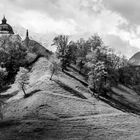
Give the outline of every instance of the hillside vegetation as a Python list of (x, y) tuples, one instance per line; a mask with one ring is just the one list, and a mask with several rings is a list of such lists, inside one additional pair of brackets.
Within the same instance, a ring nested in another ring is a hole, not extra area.
[[(139, 94), (133, 90), (136, 83), (136, 77), (139, 77), (137, 69), (134, 69), (127, 64), (127, 60), (123, 57), (118, 56), (111, 50), (108, 54), (108, 49), (103, 44), (99, 36), (95, 36), (87, 41), (76, 42), (69, 42), (67, 36), (59, 36), (54, 39), (54, 44), (58, 46), (58, 49), (56, 53), (50, 57), (40, 57), (28, 67), (27, 72), (29, 76), (28, 83), (25, 88), (26, 96), (22, 88), (19, 88), (19, 83), (16, 78), (21, 74), (21, 68), (15, 78), (15, 81), (8, 90), (1, 92), (0, 98), (6, 103), (4, 106), (2, 111), (4, 119), (0, 121), (0, 139), (5, 140), (9, 139), (20, 140), (39, 140), (90, 140), (111, 140), (115, 139), (120, 140), (129, 139), (127, 140), (138, 139), (140, 136), (140, 121), (139, 114), (140, 110), (139, 101)], [(137, 75), (132, 79), (130, 75), (136, 71), (137, 71)], [(122, 75), (120, 77), (120, 70)], [(123, 78), (126, 78), (123, 82)]]
[[(9, 85), (15, 81), (15, 77), (20, 67), (24, 67), (28, 69), (30, 68), (31, 64), (32, 64), (37, 61), (38, 58), (43, 57), (49, 58), (52, 53), (48, 50), (35, 41), (29, 41), (29, 44), (28, 48), (25, 44), (21, 39), (19, 35), (11, 35), (9, 36), (1, 36), (0, 39), (0, 77), (0, 89), (1, 91), (7, 88), (8, 88)], [(31, 44), (33, 45), (30, 45)]]

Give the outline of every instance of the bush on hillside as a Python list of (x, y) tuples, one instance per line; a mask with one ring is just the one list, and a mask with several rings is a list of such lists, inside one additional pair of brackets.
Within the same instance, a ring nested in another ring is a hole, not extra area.
[(6, 69), (7, 73), (8, 73), (5, 78), (6, 82), (9, 83), (14, 81), (14, 78), (16, 74), (19, 69), (19, 67), (24, 66), (26, 62), (26, 58), (27, 52), (26, 48), (23, 47), (20, 41), (11, 41), (9, 37), (5, 37), (0, 40), (1, 44), (0, 42), (0, 65), (1, 67)]
[(125, 86), (132, 87), (140, 84), (140, 68), (131, 66), (127, 66), (125, 67), (124, 67), (120, 69), (119, 68), (120, 80), (119, 78), (120, 83), (124, 84)]

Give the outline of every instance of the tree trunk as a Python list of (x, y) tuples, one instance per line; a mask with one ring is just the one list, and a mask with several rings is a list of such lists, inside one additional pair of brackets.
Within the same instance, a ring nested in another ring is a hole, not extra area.
[(54, 70), (53, 69), (50, 79), (51, 81), (54, 74)]
[(22, 85), (22, 90), (24, 94), (25, 97), (26, 95), (26, 93), (23, 86)]

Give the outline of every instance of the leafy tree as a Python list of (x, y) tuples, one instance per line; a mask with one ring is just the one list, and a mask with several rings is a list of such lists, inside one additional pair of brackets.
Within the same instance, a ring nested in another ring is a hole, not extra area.
[(76, 42), (77, 48), (77, 57), (85, 58), (89, 49), (88, 46), (87, 42), (82, 38)]
[(69, 55), (69, 59), (71, 63), (76, 64), (77, 56), (77, 46), (75, 42), (71, 41), (70, 42), (68, 48)]
[(87, 41), (87, 42), (90, 47), (89, 47), (92, 51), (96, 49), (97, 47), (101, 47), (103, 44), (103, 42), (101, 38), (98, 34), (94, 34), (94, 35), (90, 37)]
[(67, 66), (69, 66), (70, 62), (69, 60), (70, 60), (69, 56), (70, 58), (70, 52), (69, 54), (70, 50), (68, 46), (68, 36), (62, 35), (58, 35), (60, 36), (55, 37), (53, 41), (54, 43), (52, 44), (57, 46), (57, 56), (59, 60), (60, 58), (62, 71), (66, 70)]
[(24, 66), (26, 62), (26, 59), (25, 58), (27, 54), (27, 50), (22, 46), (21, 42), (17, 41), (13, 41), (9, 39), (11, 38), (6, 37), (8, 38), (4, 38), (4, 40), (0, 40), (1, 41), (0, 48), (1, 48), (0, 51), (0, 66), (4, 68), (6, 68), (6, 69), (8, 73), (7, 78), (5, 79), (7, 82), (14, 78), (15, 75), (19, 69), (20, 66)]
[(86, 58), (86, 56), (89, 50), (87, 42), (82, 38), (75, 43), (75, 44), (77, 47), (76, 51), (74, 52), (76, 59), (76, 64), (79, 69), (79, 73), (83, 73), (81, 72), (85, 64)]
[(102, 91), (103, 87), (106, 83), (105, 84), (106, 80), (107, 79), (105, 79), (108, 73), (107, 72), (105, 67), (104, 62), (98, 61), (98, 62), (93, 65), (92, 65), (91, 69), (93, 69), (89, 72), (88, 76), (89, 74), (89, 87), (95, 91), (97, 93), (102, 93), (103, 91), (103, 89)]
[(103, 46), (97, 46), (96, 49), (92, 50), (92, 52), (87, 55), (87, 68), (88, 66), (90, 70), (88, 75), (89, 77), (89, 88), (90, 88), (99, 95), (102, 93), (104, 93), (104, 96), (110, 89), (110, 87), (116, 85), (119, 81), (119, 73), (118, 71), (120, 67), (124, 66), (123, 62), (124, 62), (121, 57), (117, 56), (114, 52), (109, 50), (107, 47)]
[(108, 49), (107, 52), (107, 60), (106, 58), (108, 67), (110, 66), (111, 68), (115, 70), (115, 69), (119, 69), (119, 68), (127, 66), (127, 58), (126, 60), (125, 56), (120, 56), (115, 54), (115, 53), (112, 49)]
[(124, 84), (124, 85), (129, 87), (132, 88), (139, 85), (140, 83), (140, 69), (137, 67), (129, 66), (128, 64), (128, 66), (120, 68), (118, 71), (119, 71), (119, 76), (120, 74), (119, 78), (119, 82), (122, 84)]
[(19, 72), (18, 73), (16, 79), (17, 84), (18, 82), (19, 89), (23, 91), (25, 98), (27, 94), (26, 93), (27, 86), (29, 83), (29, 74), (27, 69), (21, 67)]
[(77, 54), (76, 52), (77, 58), (77, 65), (79, 68), (79, 70), (80, 74), (85, 65), (88, 60), (87, 59), (87, 55), (93, 53), (91, 52), (95, 51), (96, 48), (96, 51), (98, 47), (99, 48), (102, 46), (103, 42), (101, 38), (96, 34), (93, 36), (92, 36), (87, 40), (81, 39), (76, 42), (77, 48)]

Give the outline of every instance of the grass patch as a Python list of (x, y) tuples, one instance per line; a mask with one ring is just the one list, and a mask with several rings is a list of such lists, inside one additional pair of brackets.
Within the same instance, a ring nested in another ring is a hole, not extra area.
[(83, 99), (88, 99), (86, 97), (79, 92), (72, 88), (61, 82), (57, 80), (55, 80), (56, 83), (65, 90), (69, 92), (75, 96), (76, 96)]

